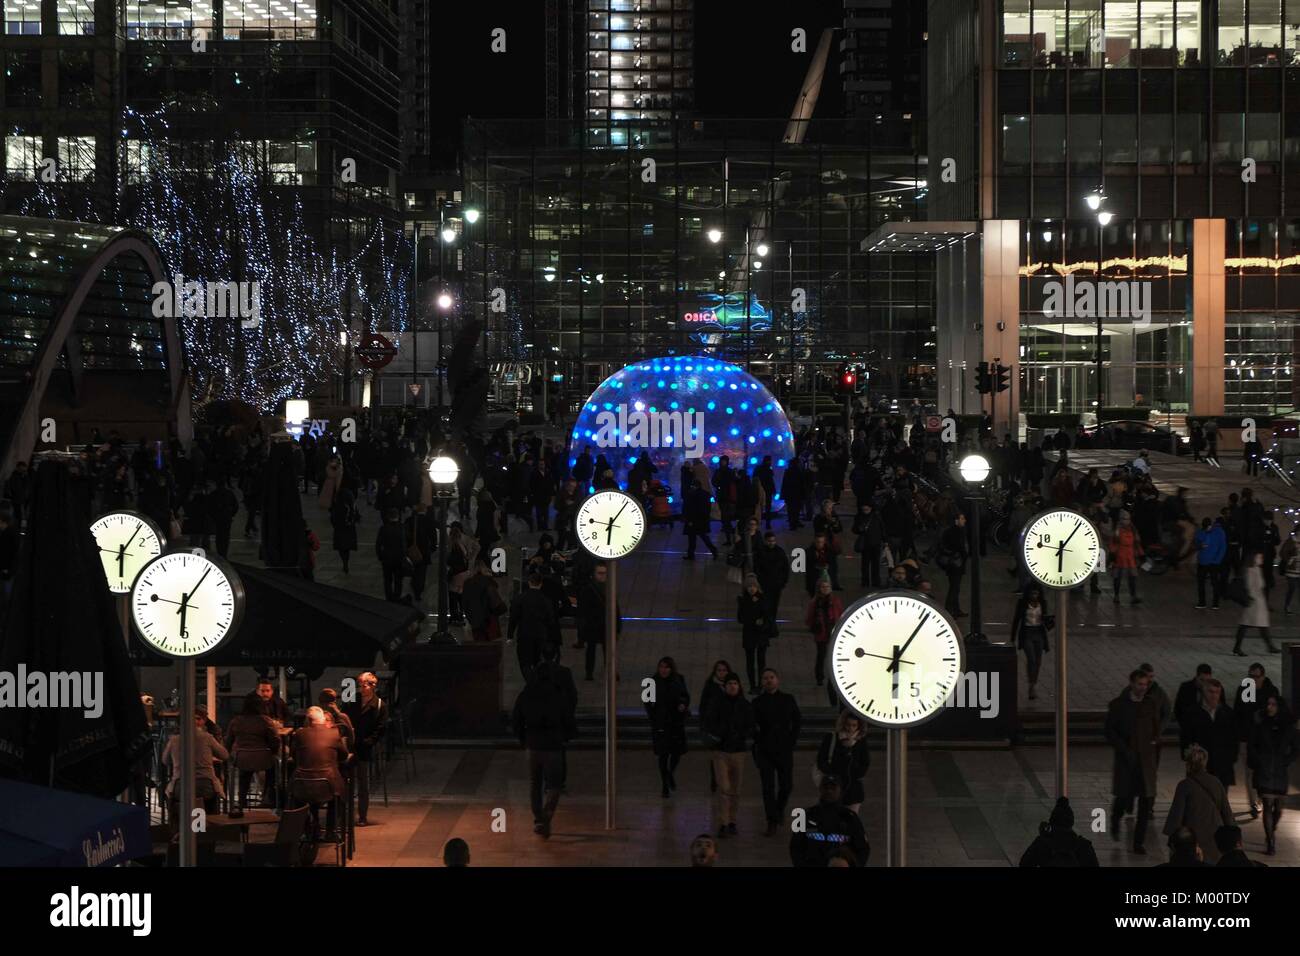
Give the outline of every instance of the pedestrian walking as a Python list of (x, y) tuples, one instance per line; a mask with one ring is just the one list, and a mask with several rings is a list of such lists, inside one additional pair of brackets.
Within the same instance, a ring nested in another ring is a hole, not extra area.
[(357, 764), (354, 775), (357, 786), (357, 826), (368, 826), (368, 815), (370, 791), (370, 777), (375, 765), (380, 745), (387, 733), (388, 705), (377, 693), (378, 679), (373, 672), (364, 672), (357, 677), (358, 696), (355, 700), (344, 705), (343, 711), (353, 725), (356, 748), (355, 756)]
[(766, 667), (766, 654), (771, 636), (772, 624), (769, 614), (769, 603), (760, 586), (756, 575), (750, 574), (745, 577), (745, 588), (737, 599), (738, 604), (737, 619), (742, 628), (742, 641), (751, 696), (759, 692), (759, 676)]
[(846, 808), (857, 814), (864, 799), (863, 779), (870, 767), (870, 754), (867, 743), (865, 726), (859, 717), (847, 709), (841, 709), (831, 731), (823, 735), (816, 754), (814, 778), (819, 786), (826, 776), (833, 776), (841, 782), (841, 799)]
[(1199, 705), (1187, 711), (1185, 722), (1180, 722), (1180, 745), (1185, 755), (1194, 745), (1207, 751), (1207, 770), (1222, 782), (1225, 789), (1235, 784), (1235, 768), (1239, 751), (1239, 742), (1235, 719), (1224, 698), (1223, 684), (1213, 677), (1202, 683)]
[(1248, 745), (1248, 764), (1251, 769), (1253, 787), (1261, 799), (1267, 855), (1275, 855), (1277, 830), (1282, 815), (1283, 805), (1289, 789), (1289, 768), (1296, 758), (1298, 746), (1295, 719), (1283, 699), (1274, 693), (1267, 696), (1260, 711), (1256, 713)]
[(653, 689), (649, 700), (645, 700), (645, 709), (651, 725), (653, 748), (657, 760), (661, 783), (661, 796), (666, 800), (677, 787), (675, 772), (683, 755), (687, 752), (686, 722), (689, 715), (690, 696), (685, 681), (678, 672), (673, 657), (662, 657), (658, 663), (656, 672), (652, 679)]
[(1160, 722), (1157, 702), (1149, 696), (1150, 677), (1139, 669), (1129, 673), (1129, 687), (1109, 704), (1105, 724), (1105, 736), (1113, 751), (1112, 788), (1113, 800), (1109, 824), (1112, 838), (1117, 841), (1121, 839), (1121, 823), (1123, 816), (1133, 811), (1133, 804), (1138, 803), (1133, 836), (1133, 852), (1143, 855), (1146, 832), (1153, 810), (1156, 793), (1160, 745)]
[(436, 523), (423, 502), (419, 502), (414, 506), (412, 514), (405, 520), (404, 529), (406, 548), (406, 556), (409, 563), (412, 595), (417, 605), (421, 602), (429, 568), (433, 559), (433, 553), (440, 545), (439, 534)]
[(390, 508), (384, 514), (384, 522), (378, 530), (375, 547), (377, 557), (381, 566), (385, 598), (389, 601), (396, 602), (400, 601), (402, 590), (402, 579), (406, 572), (407, 557), (404, 531), (400, 523), (400, 512), (395, 508)]
[(1043, 655), (1049, 651), (1048, 632), (1054, 625), (1055, 617), (1047, 612), (1040, 589), (1035, 587), (1028, 590), (1017, 604), (1012, 623), (1012, 643), (1025, 653), (1029, 700), (1037, 699), (1036, 689)]
[(536, 570), (528, 575), (524, 589), (510, 603), (507, 639), (515, 643), (520, 671), (526, 681), (533, 668), (543, 659), (543, 650), (546, 645), (556, 643), (553, 638), (558, 631), (554, 602), (543, 592), (543, 575)]
[(1256, 662), (1249, 665), (1247, 677), (1238, 685), (1233, 706), (1233, 714), (1239, 741), (1247, 745), (1247, 771), (1245, 778), (1249, 807), (1252, 819), (1259, 817), (1260, 801), (1254, 786), (1253, 764), (1249, 752), (1249, 743), (1259, 714), (1269, 696), (1280, 696), (1278, 689), (1267, 676), (1263, 664)]
[(949, 578), (945, 606), (950, 613), (959, 618), (968, 616), (960, 607), (961, 585), (968, 557), (968, 537), (966, 515), (958, 511), (950, 525), (944, 531), (941, 537), (936, 562)]
[(770, 836), (777, 832), (785, 817), (786, 806), (793, 788), (794, 749), (798, 742), (802, 718), (798, 704), (794, 696), (780, 690), (779, 674), (774, 668), (766, 668), (762, 673), (762, 691), (753, 702), (755, 728), (754, 757), (759, 773), (767, 824), (765, 835)]
[(776, 535), (768, 530), (764, 535), (762, 546), (758, 548), (753, 557), (754, 570), (761, 591), (767, 603), (769, 638), (775, 638), (779, 631), (778, 623), (782, 593), (788, 582), (790, 574), (789, 559), (787, 553), (778, 545)]
[(881, 588), (881, 572), (882, 552), (884, 544), (884, 530), (882, 521), (870, 500), (860, 501), (858, 514), (855, 518), (852, 528), (855, 535), (855, 551), (861, 555), (861, 573), (860, 584), (862, 588)]
[(826, 867), (832, 865), (865, 866), (869, 857), (870, 849), (860, 817), (844, 805), (841, 783), (837, 776), (825, 775), (819, 785), (819, 803), (804, 810), (804, 828), (794, 828), (789, 848), (792, 865), (796, 867)]
[(333, 495), (330, 518), (333, 533), (332, 546), (340, 558), (344, 574), (349, 574), (349, 564), (351, 552), (357, 550), (358, 544), (357, 526), (359, 518), (355, 495), (351, 487), (342, 486)]
[(502, 597), (495, 577), (482, 557), (476, 557), (473, 571), (464, 581), (461, 594), (461, 608), (474, 640), (479, 643), (495, 641), (501, 638), (500, 616), (507, 612), (507, 606)]
[(1163, 830), (1166, 835), (1172, 836), (1184, 827), (1192, 831), (1206, 863), (1212, 865), (1218, 862), (1219, 852), (1213, 838), (1219, 826), (1232, 826), (1233, 818), (1225, 787), (1217, 777), (1206, 770), (1209, 755), (1201, 746), (1193, 745), (1188, 751), (1186, 759), (1186, 777), (1177, 784)]
[(813, 639), (816, 651), (814, 673), (817, 686), (822, 686), (825, 681), (825, 667), (827, 651), (832, 630), (843, 613), (843, 606), (840, 598), (832, 593), (831, 583), (828, 577), (823, 577), (818, 584), (816, 594), (808, 603), (805, 613), (805, 623)]
[[(591, 578), (580, 586), (577, 600), (578, 638), (585, 646), (585, 680), (593, 681), (597, 646), (601, 649), (603, 667), (608, 665), (606, 649), (606, 591), (608, 584), (608, 568), (603, 562), (594, 567)], [(616, 634), (622, 634), (621, 609), (616, 612)]]
[(1265, 643), (1269, 653), (1277, 653), (1278, 649), (1272, 643), (1269, 630), (1270, 616), (1262, 571), (1263, 555), (1259, 551), (1246, 555), (1242, 576), (1248, 601), (1244, 608), (1237, 628), (1233, 654), (1237, 656), (1247, 656), (1241, 647), (1248, 630), (1253, 628), (1258, 630)]
[(693, 482), (686, 492), (683, 510), (683, 529), (688, 539), (687, 553), (682, 557), (686, 560), (694, 560), (697, 540), (702, 540), (714, 558), (718, 558), (718, 551), (710, 537), (712, 502), (708, 491), (697, 482)]
[(1133, 605), (1141, 604), (1141, 600), (1137, 594), (1137, 581), (1136, 574), (1139, 561), (1144, 555), (1141, 538), (1133, 525), (1130, 513), (1126, 511), (1120, 513), (1118, 524), (1109, 544), (1109, 563), (1112, 569), (1113, 581), (1113, 602), (1119, 604), (1121, 580), (1127, 577), (1130, 596)]
[[(1197, 556), (1197, 609), (1206, 609), (1206, 582), (1209, 582), (1212, 596), (1213, 608), (1218, 609), (1220, 605), (1220, 586), (1222, 567), (1227, 551), (1227, 536), (1222, 526), (1207, 517), (1202, 520), (1201, 527), (1194, 535), (1193, 546)], [(1300, 579), (1300, 564), (1297, 564), (1297, 578)]]
[(530, 674), (526, 685), (515, 701), (512, 718), (514, 733), (528, 753), (530, 803), (534, 822), (534, 832), (549, 839), (553, 819), (565, 784), (566, 770), (565, 744), (576, 735), (577, 728), (562, 691), (552, 678), (550, 662), (541, 662)]
[[(727, 677), (734, 672), (726, 660), (717, 660), (714, 664), (701, 690), (697, 714), (702, 736), (707, 722), (707, 713), (711, 705), (725, 696), (725, 686)], [(710, 793), (717, 793), (717, 781), (712, 761), (710, 759)]]
[(739, 805), (739, 794), (742, 783), (745, 759), (754, 731), (754, 718), (752, 704), (744, 697), (740, 675), (731, 672), (725, 680), (723, 697), (710, 702), (704, 721), (704, 733), (712, 751), (712, 761), (718, 788), (714, 802), (715, 823), (719, 837), (737, 835), (736, 817)]

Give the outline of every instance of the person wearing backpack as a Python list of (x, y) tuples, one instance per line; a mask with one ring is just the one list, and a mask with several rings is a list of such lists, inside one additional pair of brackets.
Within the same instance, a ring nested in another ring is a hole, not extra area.
[(1048, 821), (1040, 825), (1039, 834), (1023, 854), (1019, 862), (1019, 867), (1098, 867), (1099, 863), (1090, 841), (1074, 831), (1074, 814), (1067, 797), (1058, 797)]

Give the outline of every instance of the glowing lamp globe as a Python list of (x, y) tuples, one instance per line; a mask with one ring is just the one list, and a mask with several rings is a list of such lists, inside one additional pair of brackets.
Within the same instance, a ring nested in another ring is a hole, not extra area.
[(793, 431), (780, 404), (765, 386), (738, 365), (706, 356), (674, 356), (637, 361), (608, 377), (585, 402), (570, 434), (569, 465), (588, 447), (594, 462), (603, 456), (621, 487), (626, 487), (629, 471), (644, 457), (655, 468), (652, 478), (666, 485), (674, 496), (681, 493), (681, 469), (701, 462), (712, 473), (726, 456), (732, 468), (742, 468), (751, 474), (770, 455), (777, 485), (794, 453)]
[(428, 470), (431, 480), (435, 485), (444, 486), (454, 484), (457, 480), (459, 472), (458, 465), (453, 458), (446, 456), (437, 456), (431, 462)]
[(959, 465), (959, 470), (964, 480), (973, 483), (983, 482), (988, 476), (991, 470), (990, 464), (982, 455), (972, 454), (962, 459)]

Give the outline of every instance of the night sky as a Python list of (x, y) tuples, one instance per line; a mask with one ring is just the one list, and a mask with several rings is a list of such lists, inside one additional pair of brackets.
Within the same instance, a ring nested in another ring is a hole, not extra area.
[[(696, 97), (698, 114), (719, 117), (788, 117), (823, 28), (842, 23), (842, 0), (802, 0), (790, 10), (739, 0), (696, 0)], [(545, 111), (545, 35), (542, 26), (542, 0), (524, 0), (506, 5), (477, 2), (439, 4), (434, 30), (433, 107), (435, 128), (454, 128), (466, 116), (493, 118), (543, 118)], [(840, 117), (843, 109), (837, 36), (816, 114), (820, 118)], [(807, 55), (790, 52), (790, 31), (797, 26), (808, 30)], [(489, 47), (491, 30), (502, 26), (507, 32), (507, 54), (491, 54)]]

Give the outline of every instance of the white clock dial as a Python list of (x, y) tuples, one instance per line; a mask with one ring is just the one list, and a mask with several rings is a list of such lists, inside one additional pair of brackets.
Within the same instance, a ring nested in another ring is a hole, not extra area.
[(963, 666), (963, 644), (960, 632), (941, 608), (914, 591), (885, 591), (861, 600), (850, 607), (833, 630), (830, 652), (831, 678), (844, 703), (872, 724), (890, 729), (921, 725), (940, 711), (959, 682)]
[(581, 545), (595, 557), (605, 560), (615, 560), (630, 554), (642, 540), (646, 526), (646, 517), (640, 503), (632, 496), (620, 491), (607, 490), (594, 493), (580, 505), (576, 518), (576, 534)]
[(148, 562), (159, 556), (166, 542), (162, 534), (150, 518), (133, 511), (119, 510), (106, 513), (92, 523), (91, 530), (99, 550), (110, 591), (120, 594), (129, 593), (135, 577)]
[(1040, 514), (1029, 521), (1022, 535), (1021, 552), (1025, 565), (1033, 578), (1045, 587), (1056, 589), (1072, 588), (1086, 581), (1096, 568), (1101, 547), (1096, 529), (1089, 520), (1077, 512), (1067, 509), (1055, 509)]
[(214, 650), (236, 631), (242, 615), (244, 596), (242, 584), (235, 572), (219, 560), (186, 551), (178, 551), (162, 555), (146, 566), (135, 579), (130, 598), (131, 611), (136, 633), (151, 647), (168, 656), (177, 658), (198, 657)]

